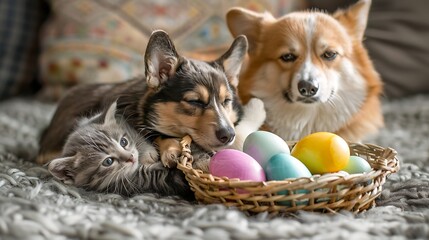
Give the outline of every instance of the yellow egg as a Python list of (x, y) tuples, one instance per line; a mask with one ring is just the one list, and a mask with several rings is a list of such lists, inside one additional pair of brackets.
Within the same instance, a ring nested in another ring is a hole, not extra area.
[(325, 132), (317, 132), (307, 136), (298, 141), (291, 151), (291, 155), (303, 162), (312, 174), (320, 174), (336, 172), (342, 170), (348, 163), (350, 156), (350, 150), (346, 141), (336, 134)]

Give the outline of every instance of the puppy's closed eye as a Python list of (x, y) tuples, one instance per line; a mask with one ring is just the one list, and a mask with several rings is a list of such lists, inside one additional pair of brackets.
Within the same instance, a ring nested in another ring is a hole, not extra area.
[(191, 105), (197, 107), (201, 108), (205, 108), (207, 105), (206, 103), (200, 100), (197, 99), (193, 100), (186, 100), (184, 101)]

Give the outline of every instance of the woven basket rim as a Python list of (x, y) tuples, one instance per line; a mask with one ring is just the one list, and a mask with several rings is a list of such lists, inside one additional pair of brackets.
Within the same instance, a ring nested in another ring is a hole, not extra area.
[[(299, 210), (321, 210), (333, 212), (345, 209), (355, 212), (361, 212), (375, 205), (375, 198), (381, 194), (381, 190), (387, 176), (398, 171), (400, 167), (396, 151), (390, 147), (385, 148), (374, 144), (366, 143), (354, 143), (348, 142), (352, 155), (359, 155), (357, 152), (370, 150), (373, 158), (370, 163), (373, 170), (365, 173), (349, 174), (342, 172), (330, 173), (308, 177), (294, 178), (277, 181), (257, 181), (233, 179), (214, 176), (199, 169), (194, 169), (192, 165), (192, 158), (190, 147), (192, 140), (188, 135), (181, 140), (183, 152), (178, 167), (185, 175), (198, 201), (206, 203), (222, 203), (227, 206), (234, 206), (249, 212), (293, 212)], [(311, 204), (305, 205), (299, 205), (295, 202), (307, 198), (327, 198), (327, 202), (318, 202), (311, 200)], [(282, 200), (292, 200), (292, 206), (280, 206), (274, 202)], [(289, 190), (289, 195), (282, 195), (277, 192), (285, 189)], [(334, 189), (324, 193), (317, 192), (321, 189)], [(292, 148), (296, 141), (291, 141), (287, 143)], [(367, 186), (361, 186), (363, 182), (372, 182)], [(338, 186), (348, 186), (348, 188), (338, 190)], [(299, 193), (304, 189), (310, 193)], [(351, 198), (357, 194), (357, 201)], [(236, 189), (245, 189), (242, 193)], [(338, 198), (338, 200), (328, 200)]]
[[(347, 174), (342, 174), (338, 172), (323, 174), (317, 174), (310, 177), (291, 178), (286, 180), (259, 181), (232, 179), (226, 177), (222, 177), (214, 176), (209, 173), (205, 173), (198, 169), (194, 169), (192, 166), (192, 158), (189, 145), (193, 142), (189, 136), (185, 136), (181, 142), (183, 151), (180, 162), (178, 164), (178, 168), (183, 171), (191, 171), (193, 170), (197, 173), (201, 174), (205, 174), (213, 178), (213, 184), (216, 184), (216, 182), (221, 182), (221, 183), (229, 181), (234, 183), (239, 182), (248, 185), (264, 185), (280, 183), (289, 183), (294, 181), (307, 180), (310, 182), (313, 182), (317, 179), (325, 180), (329, 178), (333, 179), (340, 178), (352, 178), (362, 176), (366, 176), (370, 177), (374, 175), (376, 176), (382, 173), (396, 173), (399, 169), (399, 161), (397, 157), (397, 153), (394, 149), (389, 147), (385, 148), (374, 144), (366, 143), (354, 143), (348, 142), (349, 146), (353, 147), (354, 146), (378, 148), (384, 150), (382, 158), (386, 160), (382, 162), (373, 164), (377, 169), (373, 167), (371, 171), (364, 173)], [(297, 141), (288, 141), (288, 146), (293, 146)]]

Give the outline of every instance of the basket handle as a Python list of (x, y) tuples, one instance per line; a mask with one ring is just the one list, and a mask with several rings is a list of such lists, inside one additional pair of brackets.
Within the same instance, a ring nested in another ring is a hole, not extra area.
[(188, 135), (184, 137), (183, 137), (180, 143), (182, 148), (182, 152), (180, 161), (182, 165), (191, 164), (192, 164), (193, 160), (193, 158), (191, 152), (190, 145), (192, 141), (192, 138)]
[(398, 172), (400, 168), (399, 163), (399, 161), (397, 157), (397, 151), (389, 147), (385, 148), (382, 154), (381, 158), (377, 159), (376, 164), (377, 164), (381, 167), (379, 168), (393, 173), (394, 173)]

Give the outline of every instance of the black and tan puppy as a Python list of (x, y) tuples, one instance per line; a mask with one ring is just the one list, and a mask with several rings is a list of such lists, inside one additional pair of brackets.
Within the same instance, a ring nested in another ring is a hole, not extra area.
[(207, 62), (188, 59), (178, 54), (173, 43), (164, 31), (154, 31), (150, 37), (145, 54), (145, 77), (116, 84), (95, 84), (81, 85), (74, 88), (61, 100), (50, 124), (42, 136), (40, 150), (37, 162), (43, 164), (59, 156), (67, 137), (74, 128), (79, 117), (91, 115), (118, 100), (117, 113), (123, 116), (126, 121), (144, 136), (163, 135), (171, 137), (182, 137), (189, 134), (195, 143), (207, 151), (213, 151), (232, 144), (235, 139), (235, 131), (234, 126), (240, 120), (243, 111), (236, 93), (236, 88), (238, 84), (238, 77), (243, 59), (247, 50), (247, 41), (244, 36), (240, 36), (235, 39), (228, 51), (215, 61)]

